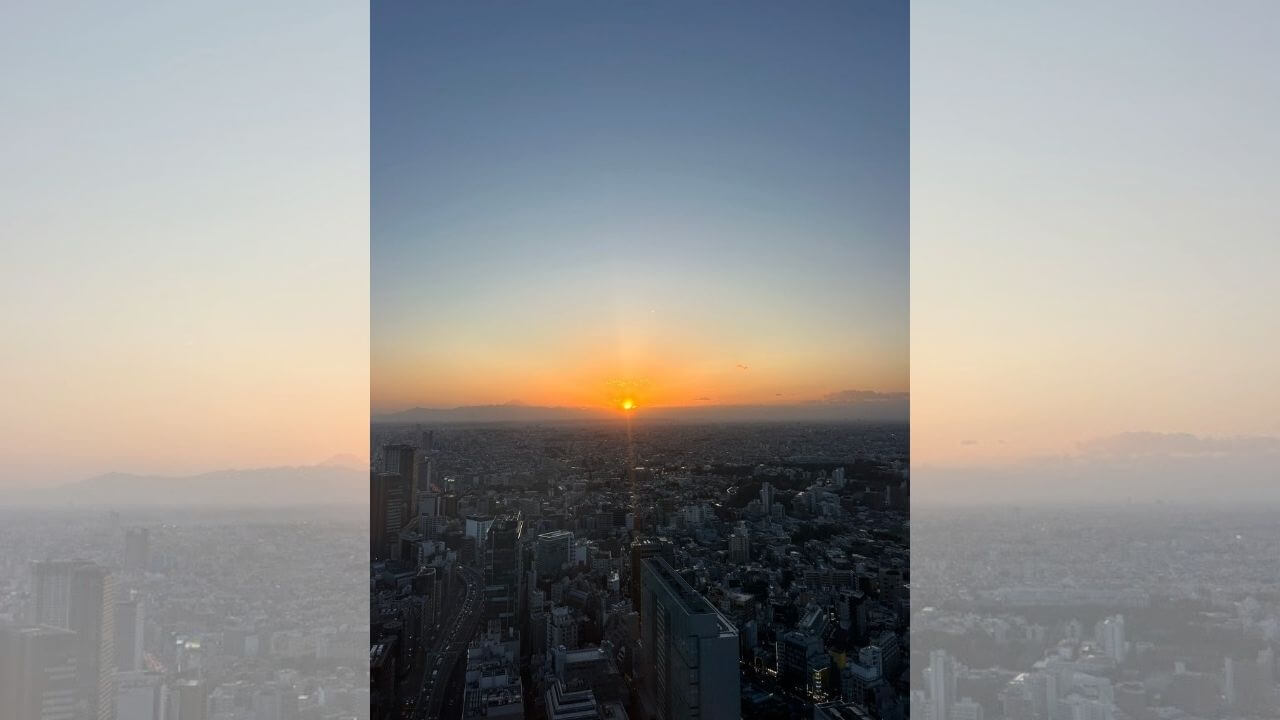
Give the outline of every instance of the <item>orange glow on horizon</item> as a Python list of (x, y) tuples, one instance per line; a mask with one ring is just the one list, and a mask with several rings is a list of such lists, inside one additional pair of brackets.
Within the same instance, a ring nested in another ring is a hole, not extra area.
[[(820, 352), (784, 347), (718, 347), (709, 340), (689, 339), (677, 332), (641, 331), (631, 327), (617, 339), (589, 329), (564, 333), (563, 342), (526, 344), (523, 338), (508, 339), (500, 346), (477, 340), (474, 347), (433, 346), (376, 352), (370, 373), (370, 400), (374, 411), (396, 411), (416, 407), (444, 408), (512, 404), (545, 407), (597, 408), (618, 413), (633, 413), (655, 408), (749, 405), (790, 405), (819, 402), (828, 394), (849, 390), (894, 391), (908, 386), (905, 364), (888, 353)], [(680, 354), (670, 353), (670, 347), (681, 347)]]
[(597, 408), (630, 413), (646, 408), (664, 408), (747, 405), (790, 405), (820, 402), (826, 394), (846, 389), (874, 389), (889, 392), (904, 384), (895, 377), (862, 382), (842, 380), (834, 373), (799, 378), (789, 370), (776, 373), (744, 372), (730, 365), (721, 373), (675, 368), (660, 373), (654, 366), (640, 379), (622, 380), (593, 368), (569, 368), (562, 372), (512, 373), (505, 368), (493, 368), (491, 373), (459, 370), (425, 377), (408, 368), (398, 372), (373, 373), (372, 405), (375, 411), (394, 411), (415, 407), (441, 408), (508, 404), (547, 407)]

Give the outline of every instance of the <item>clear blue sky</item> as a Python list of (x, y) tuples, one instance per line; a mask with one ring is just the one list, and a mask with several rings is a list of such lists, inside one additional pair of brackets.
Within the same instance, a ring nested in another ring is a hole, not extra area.
[[(402, 3), (375, 3), (372, 19), (372, 366), (374, 407), (583, 399), (598, 375), (648, 381), (664, 405), (712, 395), (715, 402), (741, 402), (854, 389), (905, 390), (907, 381), (908, 263), (908, 11), (901, 2)], [(737, 363), (761, 372), (733, 375)]]

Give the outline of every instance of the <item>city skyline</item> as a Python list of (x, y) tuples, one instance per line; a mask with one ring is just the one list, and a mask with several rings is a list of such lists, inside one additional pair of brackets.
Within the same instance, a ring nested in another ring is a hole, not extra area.
[(907, 391), (907, 52), (906, 7), (854, 4), (785, 9), (759, 2), (747, 13), (692, 5), (495, 7), (481, 5), (379, 8), (373, 25), (371, 403), (375, 414), (421, 407), (523, 404), (554, 407), (635, 408), (805, 404), (844, 391)]
[(1280, 384), (1272, 380), (1280, 353), (1280, 205), (1273, 190), (1280, 161), (1280, 4), (1085, 0), (1073, 3), (713, 0), (464, 2), (105, 3), (67, 0), (10, 7), (0, 37), (6, 191), (0, 194), (0, 373), (8, 380), (0, 417), (0, 720), (1280, 720)]
[(900, 3), (667, 3), (375, 5), (372, 20), (371, 99), (370, 515), (371, 717), (375, 720), (502, 717), (619, 719), (818, 717), (819, 706), (899, 720), (906, 717), (911, 670), (904, 652), (909, 587), (908, 6)]
[(722, 420), (763, 422), (791, 420), (856, 421), (863, 420), (907, 423), (909, 416), (909, 393), (850, 390), (803, 402), (777, 400), (773, 403), (718, 404), (701, 397), (698, 404), (655, 406), (645, 404), (645, 395), (637, 392), (618, 392), (610, 402), (595, 406), (558, 406), (532, 405), (516, 400), (497, 404), (448, 407), (415, 407), (389, 412), (375, 412), (371, 419), (376, 423), (400, 422), (431, 425), (454, 423), (498, 422), (570, 421), (632, 418), (638, 420), (681, 422)]

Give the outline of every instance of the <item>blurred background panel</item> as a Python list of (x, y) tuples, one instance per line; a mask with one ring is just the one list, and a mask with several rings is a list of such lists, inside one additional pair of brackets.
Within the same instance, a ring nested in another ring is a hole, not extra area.
[(368, 352), (368, 9), (337, 2), (267, 4), (235, 1), (192, 7), (145, 1), (115, 8), (89, 2), (26, 5), (9, 9), (0, 37), (0, 76), (5, 98), (0, 124), (5, 170), (0, 205), (4, 225), (0, 277), (0, 331), (5, 339), (0, 365), (7, 396), (0, 412), (0, 489), (66, 482), (109, 470), (172, 474), (254, 466), (316, 464), (337, 453), (364, 453)]
[(1273, 717), (1280, 706), (1274, 657), (1280, 624), (1276, 469), (1280, 453), (1277, 302), (1276, 179), (1280, 101), (1275, 73), (1280, 8), (1267, 2), (1201, 3), (921, 4), (913, 6), (912, 95), (912, 387), (913, 392), (912, 617), (913, 716), (945, 720), (989, 718)]
[(6, 7), (0, 32), (0, 335), (0, 719), (81, 718), (136, 720), (358, 718), (368, 716), (367, 472), (368, 345), (368, 10), (355, 2), (173, 4), (145, 1), (114, 5), (78, 1)]

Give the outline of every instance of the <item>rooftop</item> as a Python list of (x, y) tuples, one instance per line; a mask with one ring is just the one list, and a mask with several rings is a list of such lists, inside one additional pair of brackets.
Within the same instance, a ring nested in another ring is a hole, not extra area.
[(660, 557), (653, 557), (642, 560), (644, 564), (681, 604), (685, 611), (691, 615), (709, 615), (714, 617), (717, 621), (721, 635), (738, 633), (734, 625), (717, 610), (699, 593), (695, 590)]

